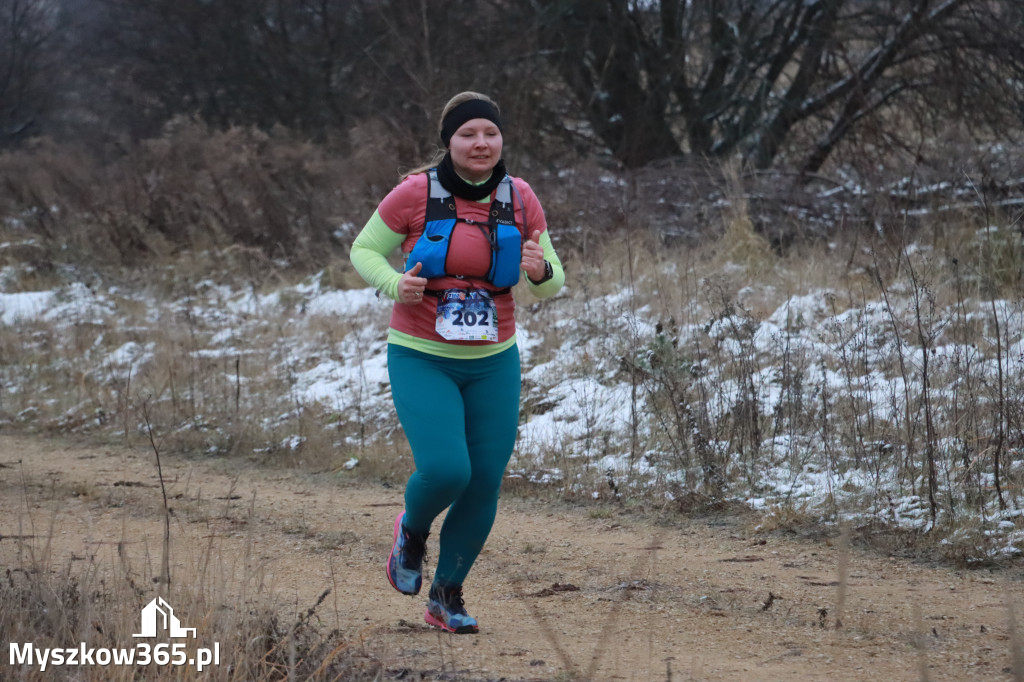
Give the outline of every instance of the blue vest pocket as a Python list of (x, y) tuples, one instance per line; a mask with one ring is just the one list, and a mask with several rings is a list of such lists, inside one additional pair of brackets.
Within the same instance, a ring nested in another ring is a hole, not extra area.
[(423, 233), (414, 246), (406, 261), (406, 270), (412, 269), (417, 262), (421, 262), (423, 267), (418, 276), (430, 279), (441, 277), (446, 274), (445, 266), (450, 244), (451, 235), (455, 224), (455, 218), (427, 222)]
[(492, 249), (492, 265), (487, 279), (499, 288), (511, 287), (518, 283), (520, 276), (522, 237), (516, 226), (498, 223), (494, 227), (494, 249)]

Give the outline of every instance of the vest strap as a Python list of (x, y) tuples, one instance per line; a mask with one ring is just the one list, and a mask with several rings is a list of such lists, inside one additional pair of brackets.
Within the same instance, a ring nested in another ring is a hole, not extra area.
[[(452, 233), (458, 222), (477, 226), (486, 237), (491, 247), (491, 266), (484, 280), (492, 284), (507, 286), (498, 292), (506, 292), (519, 278), (521, 244), (526, 238), (515, 222), (513, 197), (516, 192), (511, 176), (506, 173), (498, 184), (488, 211), (487, 223), (458, 217), (455, 198), (440, 182), (436, 167), (428, 170), (428, 194), (425, 213), (424, 233), (414, 246), (406, 262), (407, 269), (410, 263), (423, 262), (423, 275), (429, 279), (448, 274), (447, 259)], [(523, 217), (525, 229), (525, 204), (523, 204)]]

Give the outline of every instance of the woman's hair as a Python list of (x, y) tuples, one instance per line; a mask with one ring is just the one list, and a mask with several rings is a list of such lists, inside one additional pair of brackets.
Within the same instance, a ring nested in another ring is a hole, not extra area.
[[(500, 111), (499, 105), (486, 95), (477, 92), (469, 91), (465, 91), (457, 94), (450, 99), (443, 108), (437, 124), (437, 128), (438, 136), (440, 136), (444, 121), (448, 114), (456, 107), (465, 102), (472, 100), (482, 100), (494, 106), (496, 110)], [(409, 171), (401, 172), (401, 178), (403, 179), (409, 176), (425, 172), (431, 168), (435, 167), (443, 158), (447, 150), (438, 148), (434, 153), (430, 161)]]

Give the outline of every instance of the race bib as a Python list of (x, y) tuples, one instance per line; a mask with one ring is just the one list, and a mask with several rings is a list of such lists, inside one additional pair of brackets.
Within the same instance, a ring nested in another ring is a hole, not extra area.
[(489, 292), (482, 290), (449, 289), (443, 292), (438, 301), (435, 329), (439, 335), (448, 340), (498, 341), (498, 323), (495, 303)]

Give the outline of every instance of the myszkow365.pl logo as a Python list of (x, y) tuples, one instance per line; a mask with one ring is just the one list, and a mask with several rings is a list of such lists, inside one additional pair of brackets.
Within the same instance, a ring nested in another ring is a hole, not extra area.
[[(62, 648), (36, 648), (33, 643), (17, 643), (11, 642), (9, 652), (10, 665), (37, 666), (41, 673), (51, 666), (98, 666), (121, 665), (145, 666), (154, 663), (161, 666), (193, 666), (200, 673), (209, 665), (220, 665), (220, 651), (219, 642), (214, 642), (213, 648), (195, 648), (191, 655), (185, 642), (163, 642), (153, 645), (148, 642), (139, 642), (134, 647), (111, 648), (93, 648), (81, 642), (78, 647)], [(163, 631), (171, 639), (196, 638), (196, 629), (183, 627), (179, 619), (174, 615), (172, 607), (161, 597), (156, 597), (141, 610), (141, 632), (132, 636), (136, 638), (153, 638)]]

